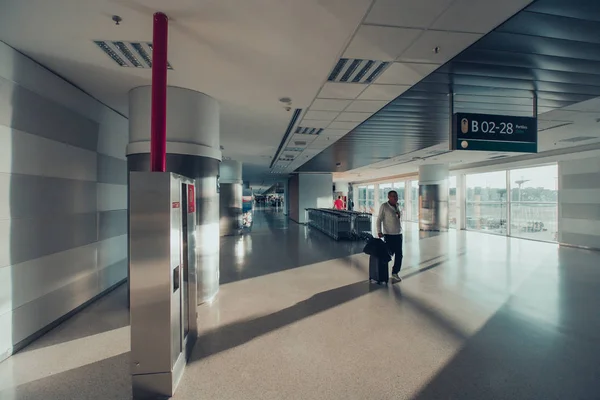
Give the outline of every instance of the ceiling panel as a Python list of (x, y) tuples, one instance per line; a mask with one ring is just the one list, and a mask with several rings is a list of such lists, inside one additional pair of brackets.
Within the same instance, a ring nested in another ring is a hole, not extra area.
[(483, 36), (479, 34), (441, 31), (428, 30), (415, 41), (398, 59), (398, 61), (442, 64), (449, 60), (465, 48), (474, 43)]
[(390, 101), (394, 99), (401, 94), (410, 89), (410, 85), (384, 85), (372, 84), (359, 96), (358, 100), (381, 100)]
[(341, 112), (334, 121), (347, 122), (362, 122), (369, 118), (373, 113), (351, 112)]
[(435, 64), (407, 63), (392, 63), (375, 81), (375, 83), (380, 84), (414, 85), (439, 67), (441, 65)]
[(327, 82), (323, 87), (319, 93), (318, 98), (329, 99), (354, 99), (360, 95), (368, 85), (353, 83)]
[(330, 111), (342, 111), (353, 101), (349, 100), (344, 100), (322, 99), (315, 99), (312, 104), (310, 108), (311, 110)]
[[(344, 111), (373, 110), (377, 105), (360, 102), (366, 99), (383, 101), (394, 99), (375, 114), (300, 168), (299, 171), (343, 171), (359, 168), (379, 162), (386, 157), (395, 157), (448, 142), (450, 127), (450, 92), (454, 93), (454, 111), (520, 115), (533, 115), (533, 97), (538, 97), (538, 111), (542, 129), (557, 127), (548, 131), (559, 136), (571, 128), (560, 128), (561, 122), (583, 121), (590, 131), (597, 131), (595, 115), (600, 109), (600, 47), (600, 1), (584, 0), (563, 1), (551, 0), (538, 0), (530, 7), (520, 12), (515, 16), (410, 88), (396, 85), (371, 85)], [(458, 0), (434, 25), (437, 29), (456, 29), (452, 21), (471, 20), (471, 8), (486, 17), (502, 19), (509, 15), (500, 15), (495, 2)], [(452, 45), (454, 41), (450, 34), (427, 31), (420, 45), (416, 44), (401, 56), (412, 60), (431, 59), (432, 50), (437, 44), (443, 52), (446, 45)], [(517, 0), (497, 3), (518, 9), (526, 2)], [(463, 43), (475, 40), (478, 36), (466, 35), (461, 38)], [(383, 80), (394, 74), (394, 69), (382, 76)], [(339, 169), (335, 162), (343, 162)]]
[(355, 127), (359, 125), (359, 122), (343, 122), (333, 121), (328, 127), (331, 129), (346, 129), (350, 130), (355, 128)]
[(394, 26), (428, 28), (447, 8), (454, 0), (376, 0), (372, 8), (365, 21), (365, 23)]
[(349, 132), (351, 130), (345, 129), (328, 129), (330, 128), (323, 130), (320, 135), (321, 136), (343, 136)]
[(348, 47), (344, 53), (343, 57), (353, 59), (363, 59), (385, 61), (392, 61), (399, 57), (419, 36), (423, 30), (415, 29), (401, 28), (366, 25), (361, 25)]
[(373, 113), (378, 111), (386, 105), (388, 104), (388, 101), (372, 100), (356, 100), (347, 107), (345, 111), (356, 112), (369, 112)]
[[(491, 27), (497, 26), (529, 4), (532, 0), (456, 0), (436, 22), (432, 25), (432, 29), (447, 30), (479, 33), (484, 34), (488, 32)], [(465, 21), (470, 21), (466, 24), (465, 25)]]
[(304, 119), (313, 120), (332, 121), (339, 115), (339, 112), (333, 111), (316, 111), (310, 110), (305, 113)]

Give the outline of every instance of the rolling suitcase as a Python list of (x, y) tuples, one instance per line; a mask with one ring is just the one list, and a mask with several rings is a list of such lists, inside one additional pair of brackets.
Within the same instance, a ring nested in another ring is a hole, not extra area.
[(378, 284), (383, 283), (388, 284), (389, 278), (388, 262), (384, 261), (376, 256), (371, 255), (369, 259), (369, 277), (370, 281), (374, 281), (378, 283)]

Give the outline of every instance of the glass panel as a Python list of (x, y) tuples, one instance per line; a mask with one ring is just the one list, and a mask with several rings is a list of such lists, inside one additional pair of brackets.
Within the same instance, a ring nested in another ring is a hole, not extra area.
[(558, 168), (557, 164), (545, 166), (529, 168), (510, 171), (511, 193), (511, 236), (547, 241), (557, 241), (558, 209), (557, 205), (558, 189)]
[(416, 180), (412, 181), (411, 182), (411, 212), (410, 221), (417, 222), (418, 222), (419, 216), (419, 196), (418, 194), (419, 182)]
[(372, 213), (372, 215), (375, 211), (374, 196), (374, 185), (369, 185), (366, 190), (367, 194), (366, 205), (366, 212)]
[(507, 233), (506, 225), (507, 217), (507, 204), (506, 171), (497, 171), (489, 173), (466, 175), (466, 225), (467, 229), (477, 230), (506, 235)]
[(405, 183), (406, 182), (402, 181), (401, 182), (397, 182), (393, 183), (393, 189), (397, 191), (399, 199), (399, 206), (402, 211), (403, 216), (406, 217), (404, 212), (405, 208)]
[(449, 228), (457, 228), (457, 206), (458, 208), (457, 199), (457, 180), (456, 176), (451, 176), (448, 181), (449, 193), (448, 213), (449, 215)]
[(380, 203), (385, 203), (383, 202), (387, 201), (389, 190), (390, 192), (393, 188), (393, 187), (391, 183), (384, 183), (379, 185), (379, 197)]
[(365, 186), (359, 186), (358, 188), (358, 192), (357, 211), (364, 212), (366, 212), (367, 187)]
[(505, 235), (507, 234), (506, 228), (507, 210), (507, 206), (506, 202), (491, 203), (491, 202), (473, 202), (467, 203), (466, 212), (466, 225), (467, 229), (476, 230)]

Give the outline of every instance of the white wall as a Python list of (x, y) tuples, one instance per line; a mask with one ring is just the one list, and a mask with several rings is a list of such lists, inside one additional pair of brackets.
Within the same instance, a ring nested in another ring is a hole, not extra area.
[(559, 242), (564, 244), (595, 249), (600, 249), (600, 157), (563, 161), (559, 162)]
[(305, 209), (310, 208), (333, 208), (333, 177), (331, 173), (327, 174), (299, 174), (299, 180), (298, 209), (299, 213), (297, 222), (302, 223), (306, 223)]
[(124, 279), (127, 273), (127, 174), (125, 152), (128, 136), (128, 120), (0, 41), (0, 360), (4, 359), (62, 317)]

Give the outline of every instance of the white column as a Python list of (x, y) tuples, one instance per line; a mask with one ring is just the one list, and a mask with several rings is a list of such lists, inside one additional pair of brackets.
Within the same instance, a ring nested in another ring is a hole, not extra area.
[(220, 201), (220, 236), (227, 236), (241, 234), (242, 226), (242, 202), (243, 191), (242, 170), (242, 163), (234, 160), (224, 160), (220, 165), (220, 172), (219, 177), (220, 191), (219, 195)]
[[(217, 179), (221, 157), (219, 125), (220, 121), (218, 101), (205, 94), (192, 90), (176, 87), (167, 87), (167, 171), (179, 174), (195, 180), (196, 188), (197, 232), (196, 259), (198, 282), (198, 302), (202, 303), (211, 299), (217, 294), (219, 286), (219, 197)], [(142, 86), (129, 91), (129, 143), (127, 147), (128, 165), (129, 171), (150, 171), (151, 86)]]
[[(208, 95), (192, 90), (176, 87), (167, 87), (167, 153), (207, 157), (221, 160), (220, 141), (220, 128), (219, 105), (217, 101)], [(128, 155), (150, 153), (151, 86), (142, 86), (129, 91), (129, 143), (126, 150)]]
[(220, 177), (219, 179), (221, 184), (243, 184), (242, 177), (242, 163), (238, 161), (232, 160), (223, 160), (220, 165)]
[(448, 206), (449, 190), (448, 185), (449, 169), (447, 164), (427, 164), (419, 166), (419, 203), (417, 204), (419, 217), (419, 226), (420, 230), (433, 231), (444, 231), (448, 230), (449, 223)]

